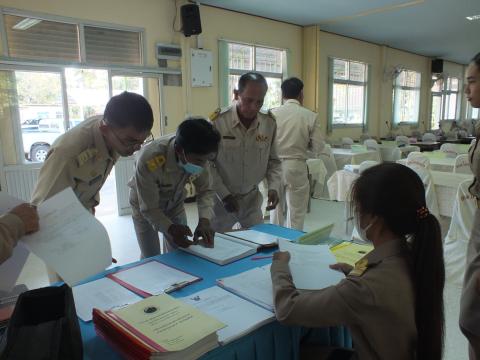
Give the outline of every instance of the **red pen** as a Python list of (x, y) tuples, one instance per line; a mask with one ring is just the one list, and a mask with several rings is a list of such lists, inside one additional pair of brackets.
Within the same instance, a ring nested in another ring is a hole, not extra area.
[(252, 257), (251, 260), (258, 260), (271, 258), (274, 256), (272, 255), (268, 256), (260, 256)]

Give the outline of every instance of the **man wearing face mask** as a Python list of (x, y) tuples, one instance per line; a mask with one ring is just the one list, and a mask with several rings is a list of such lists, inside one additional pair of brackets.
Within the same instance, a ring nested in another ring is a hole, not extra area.
[[(160, 245), (158, 232), (162, 232), (164, 239), (163, 253), (181, 247), (187, 247), (192, 244), (199, 243), (205, 246), (213, 247), (214, 232), (211, 227), (210, 220), (213, 215), (213, 205), (214, 193), (211, 188), (211, 179), (208, 161), (214, 159), (218, 151), (220, 136), (210, 123), (202, 118), (189, 118), (180, 124), (175, 136), (162, 137), (145, 146), (138, 155), (136, 163), (135, 176), (129, 181), (130, 191), (130, 202), (133, 212), (132, 216), (142, 259), (160, 254)], [(193, 234), (187, 224), (184, 202), (186, 196), (185, 185), (188, 180), (195, 185), (199, 218), (198, 226)], [(188, 240), (188, 236), (193, 236), (193, 242)]]

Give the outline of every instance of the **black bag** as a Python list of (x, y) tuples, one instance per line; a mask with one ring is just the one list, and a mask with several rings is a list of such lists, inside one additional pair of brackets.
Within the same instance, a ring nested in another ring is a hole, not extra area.
[(29, 291), (21, 294), (17, 301), (16, 306), (8, 326), (6, 346), (4, 351), (0, 358), (2, 360), (34, 360), (65, 360), (81, 360), (83, 356), (83, 346), (71, 288), (65, 284), (59, 287), (47, 287)]

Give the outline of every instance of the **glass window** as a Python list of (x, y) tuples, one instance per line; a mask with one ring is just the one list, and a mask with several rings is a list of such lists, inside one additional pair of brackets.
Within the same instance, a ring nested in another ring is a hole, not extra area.
[(362, 125), (365, 121), (365, 107), (368, 73), (368, 68), (367, 64), (359, 62), (339, 59), (333, 59), (331, 72), (333, 80), (332, 87), (332, 110), (331, 121), (332, 125)]
[(393, 97), (394, 101), (393, 110), (393, 120), (394, 124), (405, 123), (418, 123), (419, 117), (420, 92), (421, 80), (421, 74), (418, 72), (406, 70), (402, 70), (394, 80)]
[(431, 120), (430, 124), (432, 129), (438, 129), (440, 125), (440, 120), (458, 120), (459, 112), (457, 111), (458, 107), (460, 80), (454, 77), (450, 77), (444, 78), (433, 75), (432, 79), (433, 83), (432, 88), (432, 105)]

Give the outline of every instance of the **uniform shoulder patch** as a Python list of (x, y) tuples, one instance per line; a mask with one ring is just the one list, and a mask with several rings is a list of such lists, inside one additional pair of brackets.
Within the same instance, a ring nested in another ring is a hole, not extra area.
[(348, 275), (355, 276), (362, 276), (363, 274), (367, 269), (369, 264), (367, 259), (362, 259), (355, 263), (355, 267), (354, 268)]
[(97, 155), (98, 151), (96, 148), (89, 148), (81, 152), (77, 157), (77, 162), (79, 167), (83, 166), (87, 161), (91, 159)]
[(210, 121), (212, 121), (216, 120), (221, 112), (221, 108), (217, 108), (214, 112), (212, 112), (209, 116)]
[(276, 118), (272, 111), (270, 110), (269, 109), (267, 115), (269, 116), (274, 120), (276, 120)]
[(160, 167), (165, 163), (166, 159), (164, 155), (157, 155), (151, 159), (146, 161), (147, 167), (148, 168), (150, 172), (152, 172), (156, 171), (158, 167)]

